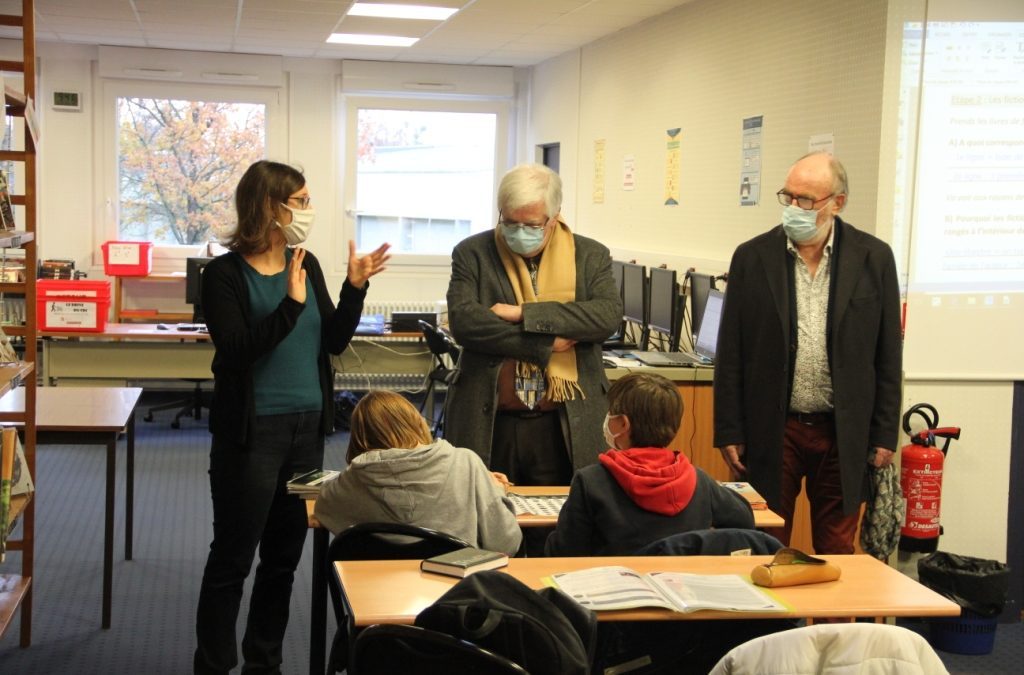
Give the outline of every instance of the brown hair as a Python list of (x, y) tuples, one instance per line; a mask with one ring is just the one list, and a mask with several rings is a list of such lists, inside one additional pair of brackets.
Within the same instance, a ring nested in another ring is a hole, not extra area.
[(615, 381), (608, 392), (609, 415), (625, 415), (630, 419), (630, 443), (635, 447), (667, 447), (675, 436), (681, 423), (683, 408), (683, 401), (675, 385), (663, 376), (651, 373), (630, 373)]
[(222, 244), (227, 248), (242, 255), (248, 255), (265, 251), (270, 245), (269, 234), (279, 208), (290, 196), (304, 187), (306, 182), (302, 172), (286, 164), (261, 159), (250, 166), (239, 181), (235, 193), (235, 204), (238, 222), (236, 228), (222, 240)]
[(433, 439), (426, 422), (413, 405), (401, 395), (393, 391), (379, 390), (369, 392), (357, 404), (351, 415), (351, 434), (346, 459), (350, 463), (357, 457), (367, 451), (392, 448), (412, 448), (419, 445), (432, 443)]

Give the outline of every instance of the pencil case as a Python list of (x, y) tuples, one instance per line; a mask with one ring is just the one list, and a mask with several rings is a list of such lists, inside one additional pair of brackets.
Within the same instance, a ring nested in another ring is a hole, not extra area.
[(754, 584), (765, 587), (780, 587), (834, 581), (840, 579), (841, 571), (839, 567), (825, 560), (812, 557), (794, 548), (783, 548), (778, 551), (771, 563), (756, 566), (751, 572), (751, 578)]

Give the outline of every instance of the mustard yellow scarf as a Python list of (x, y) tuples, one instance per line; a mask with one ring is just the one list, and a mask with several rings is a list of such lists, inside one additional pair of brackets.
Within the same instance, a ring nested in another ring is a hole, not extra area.
[[(495, 238), (500, 257), (514, 291), (516, 302), (519, 306), (531, 302), (575, 302), (576, 275), (575, 254), (575, 243), (572, 233), (564, 222), (558, 221), (543, 251), (537, 274), (537, 293), (534, 292), (530, 274), (524, 259), (509, 248), (500, 231), (500, 224), (495, 231)], [(544, 373), (546, 384), (546, 398), (556, 403), (575, 399), (577, 392), (581, 398), (586, 398), (579, 385), (575, 349), (562, 352), (553, 352)], [(539, 365), (521, 361), (516, 364), (516, 376), (529, 377), (539, 371)]]

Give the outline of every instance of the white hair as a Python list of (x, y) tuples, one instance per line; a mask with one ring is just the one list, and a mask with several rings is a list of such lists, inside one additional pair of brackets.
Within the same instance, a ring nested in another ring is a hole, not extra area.
[(498, 210), (502, 215), (539, 202), (545, 203), (545, 213), (548, 218), (555, 217), (560, 211), (562, 196), (562, 183), (558, 174), (543, 164), (520, 164), (509, 170), (502, 178), (498, 191)]

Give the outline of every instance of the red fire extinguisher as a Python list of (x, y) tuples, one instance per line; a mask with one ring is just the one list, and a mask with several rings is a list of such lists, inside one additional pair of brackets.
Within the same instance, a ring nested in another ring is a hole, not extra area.
[[(940, 520), (941, 492), (944, 461), (951, 439), (959, 439), (961, 429), (957, 427), (938, 427), (939, 417), (936, 409), (931, 404), (921, 403), (913, 406), (904, 414), (902, 422), (903, 429), (912, 442), (901, 450), (900, 484), (906, 504), (906, 511), (899, 546), (901, 551), (930, 553), (936, 551), (941, 530)], [(909, 419), (916, 414), (924, 418), (927, 429), (912, 434)], [(936, 445), (936, 438), (946, 438), (941, 450)]]

